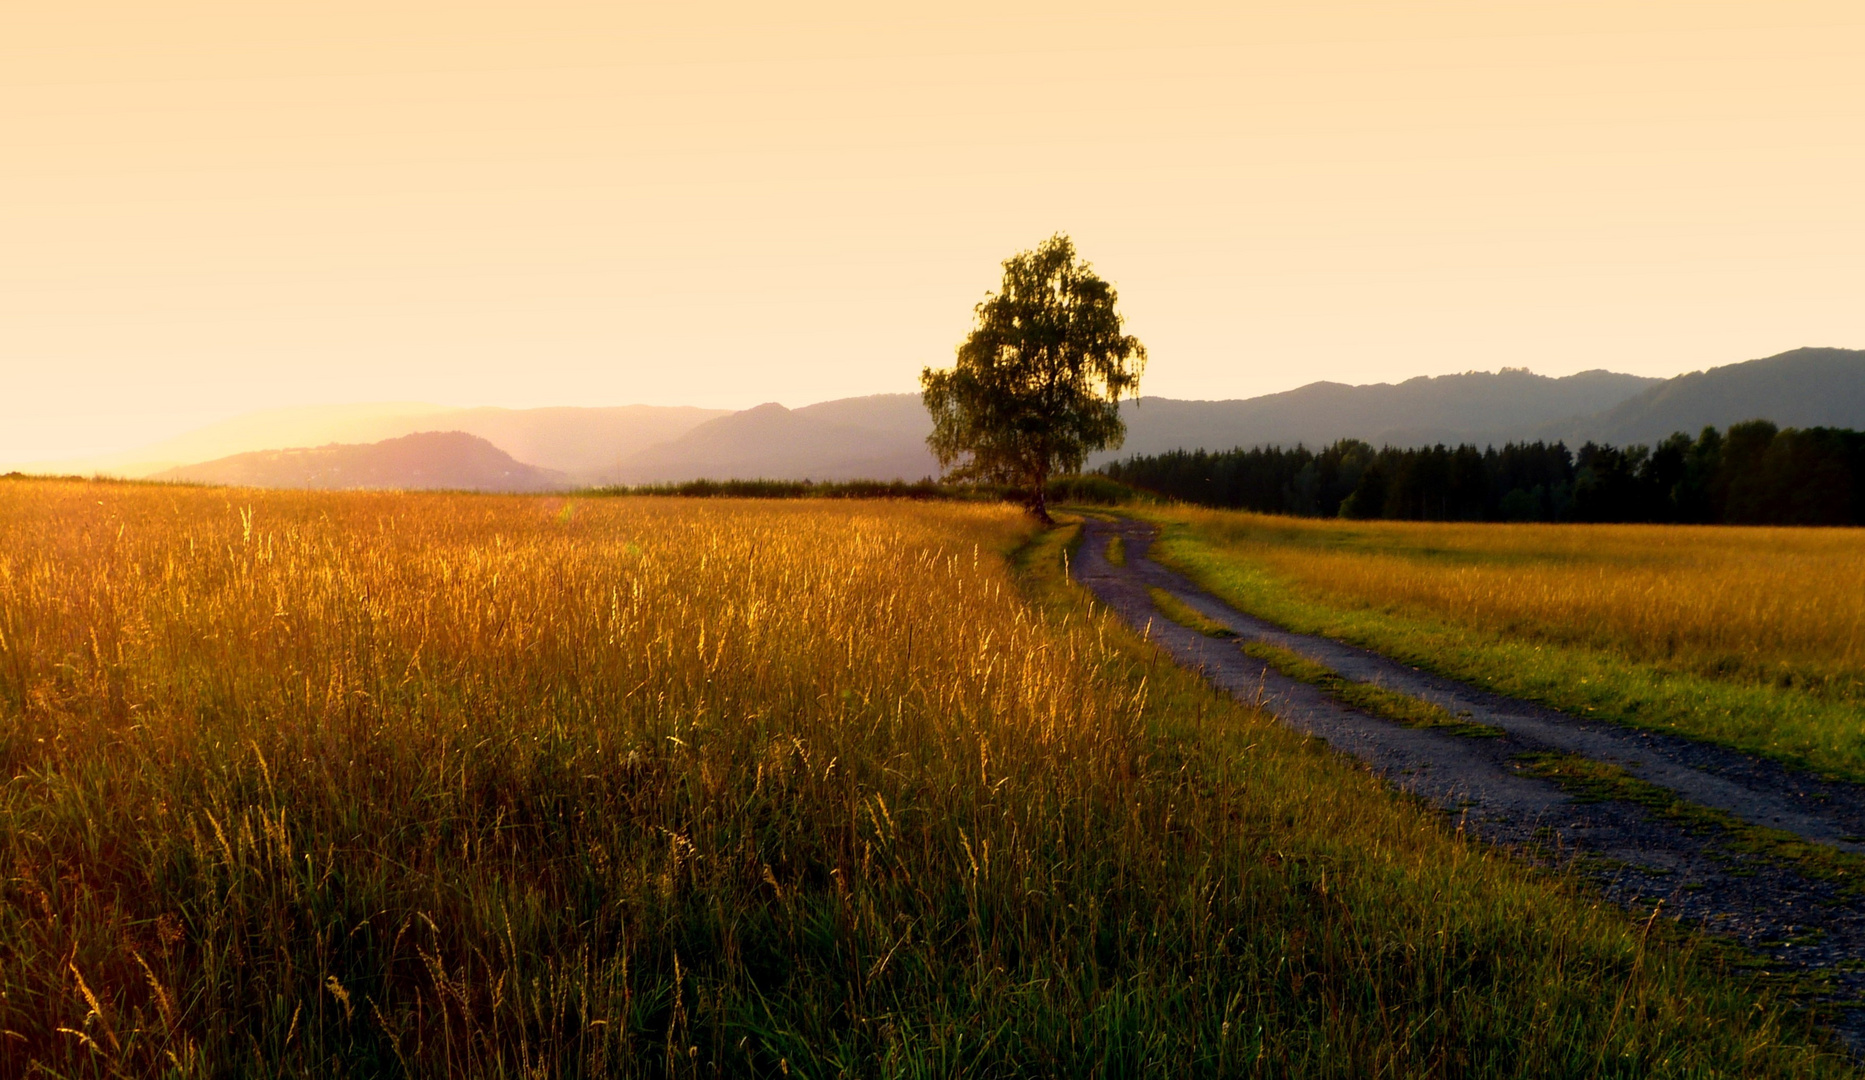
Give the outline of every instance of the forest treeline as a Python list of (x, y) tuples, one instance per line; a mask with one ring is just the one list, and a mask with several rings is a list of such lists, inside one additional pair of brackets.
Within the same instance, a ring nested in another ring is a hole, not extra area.
[(1171, 498), (1210, 506), (1306, 516), (1443, 520), (1809, 524), (1865, 524), (1865, 432), (1834, 428), (1782, 429), (1765, 420), (1731, 425), (1726, 432), (1708, 426), (1695, 438), (1679, 432), (1653, 446), (1584, 444), (1575, 452), (1560, 442), (1515, 443), (1480, 450), (1472, 445), (1376, 449), (1360, 440), (1344, 439), (1324, 449), (1264, 447), (1217, 452), (1183, 450), (1108, 464), (1101, 471), (1114, 480)]

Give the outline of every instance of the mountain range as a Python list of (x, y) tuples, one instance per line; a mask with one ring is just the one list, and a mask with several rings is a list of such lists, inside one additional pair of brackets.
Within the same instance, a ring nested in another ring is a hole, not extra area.
[[(924, 443), (932, 425), (916, 394), (884, 394), (826, 402), (795, 409), (771, 403), (740, 411), (658, 406), (451, 409), (414, 404), (281, 410), (238, 418), (129, 455), (36, 469), (287, 487), (443, 487), (530, 491), (590, 484), (679, 482), (694, 479), (916, 479), (939, 472)], [(1809, 348), (1663, 380), (1595, 370), (1555, 379), (1512, 368), (1361, 386), (1324, 382), (1250, 399), (1207, 401), (1146, 397), (1121, 406), (1129, 435), (1120, 451), (1095, 455), (1090, 465), (1134, 454), (1272, 444), (1319, 446), (1347, 436), (1395, 446), (1545, 440), (1651, 443), (1671, 433), (1761, 418), (1786, 426), (1865, 427), (1865, 350)], [(405, 436), (445, 432), (449, 438), (409, 441)]]
[(1830, 348), (1804, 348), (1770, 357), (1683, 375), (1651, 386), (1616, 406), (1580, 421), (1552, 427), (1549, 432), (1575, 443), (1589, 439), (1613, 444), (1652, 443), (1678, 430), (1693, 434), (1707, 424), (1721, 427), (1751, 419), (1768, 419), (1783, 427), (1834, 427), (1865, 429), (1865, 351)]

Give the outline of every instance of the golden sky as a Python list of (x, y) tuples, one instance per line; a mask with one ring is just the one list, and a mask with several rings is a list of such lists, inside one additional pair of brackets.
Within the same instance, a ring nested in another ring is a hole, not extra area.
[(1062, 229), (1121, 291), (1123, 311), (1153, 356), (1143, 390), (1176, 397), (1244, 397), (1324, 378), (1358, 383), (1508, 365), (1559, 375), (1596, 366), (1664, 376), (1808, 345), (1865, 345), (1865, 4), (1832, 2), (1514, 0), (1161, 4), (859, 4), (242, 2), (0, 4), (0, 462), (107, 452), (257, 407), (382, 399), (505, 405), (679, 403), (732, 407), (913, 389), (921, 364), (946, 364), (1003, 258)]

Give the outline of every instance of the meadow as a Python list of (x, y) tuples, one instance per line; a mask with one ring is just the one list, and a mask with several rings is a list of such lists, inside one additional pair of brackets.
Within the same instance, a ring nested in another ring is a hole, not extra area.
[(916, 1075), (1603, 1076), (1851, 1075), (1783, 1003), (1706, 945), (1473, 843), (1337, 756), (1203, 685), (1091, 608), (1062, 576), (1068, 530), (1037, 533), (1022, 513), (993, 504), (268, 492), (8, 479), (0, 492), (0, 1074), (72, 1076)]
[(1174, 507), (1136, 512), (1166, 526), (1157, 553), (1239, 607), (1299, 630), (1335, 636), (1440, 672), (1580, 713), (1721, 742), (1834, 774), (1865, 780), (1865, 530), (1694, 526), (1485, 524), (1318, 520)]

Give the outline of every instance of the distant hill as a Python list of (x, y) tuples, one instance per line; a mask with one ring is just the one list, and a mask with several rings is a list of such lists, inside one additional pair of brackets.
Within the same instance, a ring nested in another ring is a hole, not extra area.
[(1313, 383), (1290, 391), (1241, 400), (1199, 401), (1148, 397), (1122, 407), (1129, 435), (1119, 452), (1098, 455), (1094, 463), (1135, 454), (1154, 454), (1180, 448), (1228, 449), (1238, 446), (1304, 444), (1314, 448), (1351, 436), (1378, 445), (1412, 446), (1465, 441), (1481, 444), (1522, 438), (1547, 425), (1588, 415), (1618, 404), (1662, 380), (1597, 370), (1556, 378), (1506, 368), (1501, 371), (1415, 378), (1401, 383), (1352, 386), (1329, 382)]
[(624, 483), (645, 484), (704, 479), (756, 478), (825, 480), (918, 478), (938, 474), (938, 465), (923, 443), (931, 424), (916, 395), (883, 395), (843, 400), (792, 410), (774, 402), (705, 422), (673, 440), (635, 454), (622, 462), (615, 475)]
[(1551, 426), (1544, 434), (1577, 442), (1589, 439), (1613, 444), (1652, 443), (1678, 431), (1693, 434), (1709, 424), (1720, 428), (1751, 419), (1768, 419), (1783, 427), (1842, 427), (1865, 430), (1865, 350), (1802, 348), (1777, 355), (1688, 374), (1658, 384), (1609, 409), (1578, 422)]
[(923, 441), (931, 430), (931, 421), (918, 392), (873, 395), (833, 400), (796, 408), (794, 412), (810, 419), (855, 427), (900, 438)]
[(452, 430), (484, 438), (522, 461), (563, 472), (579, 483), (613, 482), (617, 463), (638, 451), (675, 438), (708, 419), (730, 415), (730, 410), (677, 406), (562, 407), (523, 409), (489, 407), (461, 409), (418, 403), (384, 403), (361, 405), (303, 407), (255, 412), (205, 427), (139, 450), (90, 459), (37, 463), (26, 467), (33, 472), (149, 477), (180, 466), (254, 451), (339, 444), (367, 444), (418, 432)]
[(490, 441), (519, 460), (566, 473), (575, 481), (586, 483), (619, 482), (622, 463), (647, 448), (674, 440), (707, 421), (732, 415), (730, 410), (638, 405), (609, 407), (551, 407), (519, 410), (487, 407), (453, 411), (431, 419)]
[(342, 443), (366, 443), (436, 427), (426, 419), (450, 411), (443, 407), (417, 402), (389, 402), (348, 405), (321, 405), (261, 410), (211, 424), (138, 449), (96, 457), (27, 463), (27, 471), (142, 478), (169, 469), (252, 451)]
[(570, 485), (564, 473), (522, 463), (485, 439), (460, 431), (416, 433), (371, 444), (334, 444), (313, 448), (256, 451), (163, 471), (152, 478), (250, 487), (344, 489), (430, 489), (526, 492), (557, 490)]

